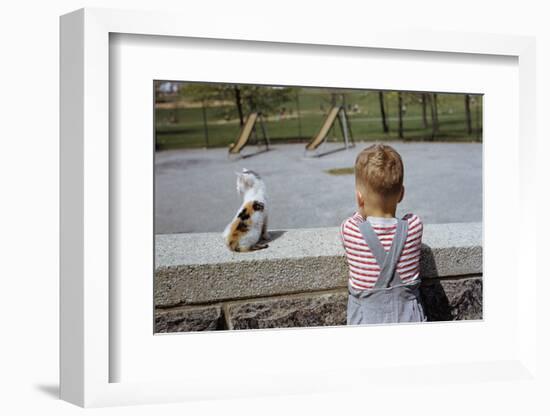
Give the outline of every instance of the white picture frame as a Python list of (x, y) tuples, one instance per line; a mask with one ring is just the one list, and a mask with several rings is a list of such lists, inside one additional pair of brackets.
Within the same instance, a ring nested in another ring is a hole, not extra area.
[[(450, 360), (436, 364), (411, 360), (399, 363), (401, 367), (369, 366), (368, 374), (342, 364), (341, 368), (322, 368), (319, 372), (255, 371), (257, 378), (247, 381), (243, 378), (228, 388), (225, 380), (215, 381), (210, 378), (194, 376), (186, 379), (131, 382), (112, 382), (111, 368), (119, 358), (110, 348), (110, 311), (114, 308), (109, 277), (112, 265), (109, 252), (110, 202), (110, 171), (113, 167), (109, 155), (109, 107), (110, 81), (109, 68), (110, 34), (121, 34), (257, 42), (277, 42), (284, 51), (285, 44), (314, 45), (330, 45), (336, 48), (362, 48), (432, 52), (442, 54), (499, 55), (517, 58), (519, 91), (518, 119), (519, 131), (518, 207), (520, 213), (526, 212), (534, 184), (530, 179), (535, 171), (535, 91), (535, 39), (528, 37), (466, 33), (436, 33), (418, 30), (402, 32), (378, 27), (329, 33), (321, 29), (305, 33), (290, 29), (281, 32), (275, 25), (266, 24), (245, 35), (235, 34), (230, 24), (206, 28), (200, 22), (189, 19), (182, 25), (183, 16), (177, 14), (97, 9), (83, 9), (61, 17), (61, 334), (61, 398), (81, 406), (99, 406), (193, 400), (199, 398), (229, 397), (349, 390), (354, 377), (380, 381), (402, 376), (417, 383), (445, 382), (444, 370), (452, 370), (453, 378), (478, 383), (487, 380), (536, 380), (536, 307), (535, 290), (537, 273), (528, 242), (536, 239), (534, 227), (518, 227), (517, 273), (522, 269), (522, 285), (518, 286), (515, 321), (510, 330), (517, 344), (497, 360), (472, 362)], [(281, 332), (238, 334), (252, 339), (287, 336)], [(208, 334), (212, 342), (220, 342), (219, 337), (227, 334)], [(410, 334), (411, 326), (397, 329)], [(319, 331), (335, 331), (329, 328)]]

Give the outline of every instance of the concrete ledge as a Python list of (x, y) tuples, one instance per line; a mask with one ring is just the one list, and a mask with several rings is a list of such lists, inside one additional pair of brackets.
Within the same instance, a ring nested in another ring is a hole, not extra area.
[[(220, 233), (156, 235), (155, 307), (165, 308), (181, 305), (206, 304), (229, 300), (342, 288), (347, 285), (347, 267), (337, 227), (316, 229), (303, 229), (274, 232), (268, 249), (249, 253), (231, 253), (224, 245)], [(482, 228), (480, 223), (425, 224), (421, 268), (422, 277), (427, 278), (478, 275), (482, 274)]]

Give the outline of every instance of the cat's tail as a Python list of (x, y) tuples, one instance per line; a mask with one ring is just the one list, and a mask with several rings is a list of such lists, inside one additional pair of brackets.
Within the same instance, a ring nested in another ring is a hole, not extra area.
[(269, 245), (265, 243), (256, 243), (256, 244), (250, 247), (243, 247), (239, 246), (234, 250), (232, 251), (241, 252), (247, 252), (260, 250), (265, 249), (269, 247)]

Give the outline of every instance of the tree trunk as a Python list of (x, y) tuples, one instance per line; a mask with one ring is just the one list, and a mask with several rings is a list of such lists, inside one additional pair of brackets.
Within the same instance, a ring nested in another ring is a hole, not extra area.
[(466, 94), (465, 97), (465, 106), (466, 120), (467, 134), (470, 135), (472, 134), (472, 122), (470, 104), (470, 95)]
[(475, 106), (476, 116), (476, 140), (480, 142), (482, 138), (482, 129), (483, 129), (480, 118), (480, 111), (482, 103), (482, 99), (481, 97), (479, 98), (480, 102)]
[(435, 119), (437, 124), (437, 128), (439, 128), (438, 111), (438, 106), (437, 97), (438, 97), (436, 93), (433, 94), (434, 106), (434, 111)]
[(244, 120), (242, 106), (240, 88), (236, 85), (234, 86), (235, 98), (238, 114), (239, 116), (240, 126), (244, 126)]
[(434, 141), (438, 133), (439, 126), (438, 122), (437, 107), (437, 94), (434, 93), (430, 98), (430, 104), (432, 123), (432, 133), (431, 140)]
[(385, 133), (389, 133), (389, 130), (386, 118), (386, 114), (385, 109), (383, 92), (379, 90), (379, 99), (381, 116), (383, 131)]
[(422, 113), (423, 127), (426, 128), (428, 127), (427, 114), (427, 102), (426, 95), (427, 94), (423, 93), (421, 95)]
[(402, 93), (398, 91), (398, 135), (400, 139), (404, 139), (403, 132), (403, 104)]

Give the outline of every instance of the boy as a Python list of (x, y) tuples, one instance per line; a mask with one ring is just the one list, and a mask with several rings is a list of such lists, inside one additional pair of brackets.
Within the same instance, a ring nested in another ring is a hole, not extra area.
[(397, 204), (403, 199), (404, 193), (403, 181), (404, 169), (400, 155), (389, 145), (375, 144), (361, 151), (357, 157), (355, 165), (355, 189), (358, 212), (343, 222), (340, 230), (349, 268), (347, 324), (363, 324), (409, 322), (420, 322), (426, 319), (421, 303), (418, 287), (420, 283), (419, 266), (423, 225), (418, 215), (408, 214), (402, 219), (395, 218)]

